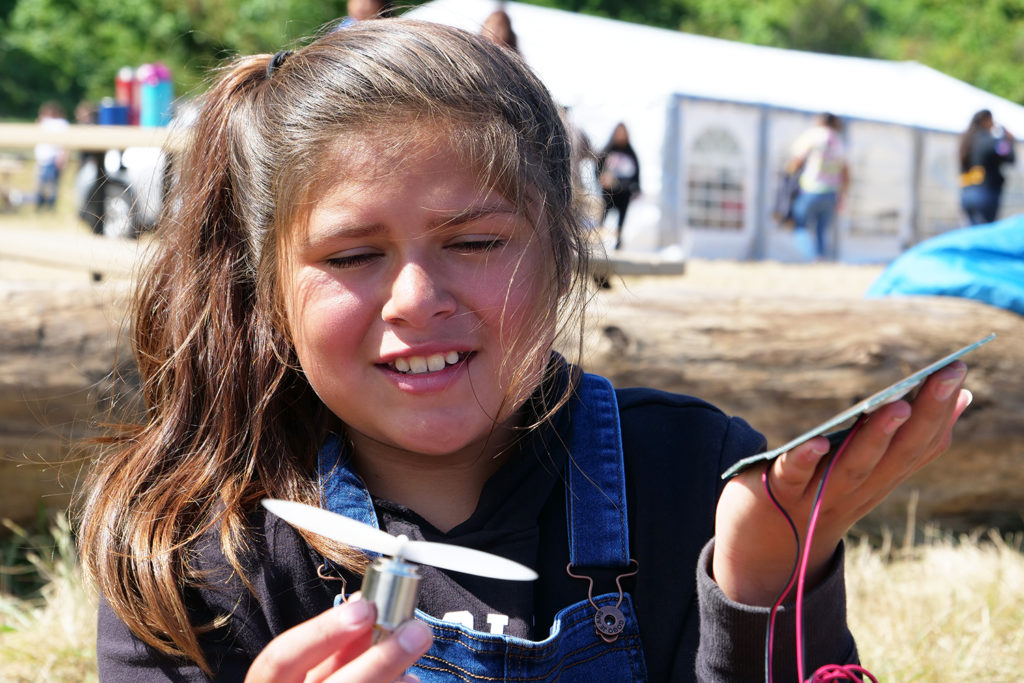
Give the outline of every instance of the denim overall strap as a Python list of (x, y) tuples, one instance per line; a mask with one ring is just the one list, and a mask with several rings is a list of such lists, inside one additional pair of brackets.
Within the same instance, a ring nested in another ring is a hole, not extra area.
[(371, 496), (361, 479), (354, 473), (349, 465), (350, 456), (345, 453), (341, 446), (340, 438), (336, 435), (331, 435), (321, 448), (318, 460), (319, 474), (323, 508), (378, 528), (378, 524)]
[(630, 564), (624, 469), (618, 407), (614, 390), (608, 379), (597, 375), (584, 374), (580, 385), (580, 399), (573, 414), (572, 456), (568, 465), (567, 517), (568, 521), (570, 560), (573, 566), (588, 567), (627, 568)]

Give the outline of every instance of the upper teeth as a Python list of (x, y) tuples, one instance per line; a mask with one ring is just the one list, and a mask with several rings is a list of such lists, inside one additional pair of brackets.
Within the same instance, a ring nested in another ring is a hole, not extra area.
[(454, 351), (450, 351), (443, 353), (437, 353), (426, 356), (413, 356), (395, 359), (393, 363), (394, 368), (400, 372), (414, 374), (429, 372), (435, 372), (443, 369), (448, 365), (454, 364), (458, 362), (460, 357), (458, 352)]

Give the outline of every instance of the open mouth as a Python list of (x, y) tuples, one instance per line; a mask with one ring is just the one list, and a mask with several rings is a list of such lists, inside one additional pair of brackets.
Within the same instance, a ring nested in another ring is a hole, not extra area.
[(448, 351), (441, 353), (436, 353), (426, 356), (418, 356), (400, 357), (387, 364), (390, 369), (402, 374), (421, 374), (441, 371), (464, 360), (470, 356), (469, 352)]

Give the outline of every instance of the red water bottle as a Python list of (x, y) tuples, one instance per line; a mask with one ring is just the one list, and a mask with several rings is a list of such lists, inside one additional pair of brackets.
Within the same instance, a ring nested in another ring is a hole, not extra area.
[(136, 87), (134, 70), (129, 66), (124, 66), (117, 71), (115, 79), (115, 99), (116, 103), (127, 107), (128, 111), (128, 123), (134, 125), (138, 123), (138, 106), (136, 100), (135, 93)]

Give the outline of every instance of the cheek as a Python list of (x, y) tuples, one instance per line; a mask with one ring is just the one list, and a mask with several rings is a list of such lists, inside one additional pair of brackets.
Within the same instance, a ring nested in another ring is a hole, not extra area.
[(299, 280), (286, 299), (286, 311), (289, 328), (298, 357), (305, 369), (310, 370), (322, 362), (327, 355), (346, 353), (350, 354), (361, 336), (360, 329), (368, 325), (368, 309), (355, 293), (342, 290), (326, 278), (312, 277), (305, 280)]

